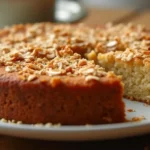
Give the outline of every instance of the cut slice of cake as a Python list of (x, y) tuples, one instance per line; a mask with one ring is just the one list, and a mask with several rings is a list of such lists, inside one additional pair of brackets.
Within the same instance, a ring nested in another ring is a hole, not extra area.
[[(115, 74), (123, 76), (122, 77), (122, 79), (125, 86), (124, 92), (124, 96), (130, 99), (141, 101), (145, 102), (150, 104), (150, 30), (146, 28), (141, 25), (126, 24), (119, 24), (121, 25), (109, 26), (108, 28), (108, 26), (104, 29), (99, 29), (99, 33), (101, 36), (101, 38), (106, 39), (102, 42), (99, 42), (99, 45), (101, 45), (101, 49), (95, 49), (95, 52), (98, 57), (97, 63), (101, 65), (99, 66), (103, 66), (107, 71), (114, 71)], [(92, 52), (87, 55), (93, 55)]]

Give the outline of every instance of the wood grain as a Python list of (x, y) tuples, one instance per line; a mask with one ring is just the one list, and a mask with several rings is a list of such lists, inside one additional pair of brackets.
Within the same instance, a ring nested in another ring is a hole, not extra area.
[[(99, 25), (99, 24), (101, 25), (105, 24), (109, 22), (113, 22), (123, 17), (130, 16), (130, 14), (134, 11), (131, 9), (124, 9), (126, 10), (120, 9), (90, 9), (88, 12), (87, 18), (86, 16), (82, 21), (82, 22), (92, 25)], [(136, 15), (130, 20), (128, 22), (138, 23), (139, 24), (143, 24), (149, 27), (150, 25), (150, 10), (143, 10), (143, 12), (137, 15)]]
[(100, 25), (106, 24), (106, 23), (115, 21), (125, 16), (130, 14), (133, 11), (129, 9), (129, 10), (124, 9), (126, 10), (118, 9), (117, 10), (111, 9), (90, 9), (88, 12), (87, 18), (86, 16), (82, 21), (82, 22), (92, 25), (97, 25), (102, 24)]

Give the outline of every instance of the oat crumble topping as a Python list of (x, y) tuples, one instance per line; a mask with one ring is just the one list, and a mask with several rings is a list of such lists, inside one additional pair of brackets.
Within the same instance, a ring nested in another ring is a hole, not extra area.
[[(17, 72), (22, 80), (32, 81), (36, 79), (39, 75), (56, 76), (75, 76), (79, 75), (83, 76), (87, 76), (87, 79), (98, 80), (100, 76), (105, 76), (106, 74), (103, 68), (101, 68), (97, 65), (95, 65), (93, 60), (89, 61), (83, 58), (78, 54), (72, 52), (72, 46), (78, 46), (73, 43), (76, 43), (83, 46), (82, 42), (83, 42), (82, 38), (79, 38), (75, 36), (69, 37), (72, 34), (70, 26), (66, 26), (64, 31), (61, 25), (55, 26), (48, 24), (36, 24), (32, 25), (27, 25), (25, 26), (21, 25), (15, 26), (11, 28), (7, 28), (1, 31), (0, 32), (0, 51), (1, 55), (0, 58), (0, 62), (1, 66), (5, 66), (5, 71), (10, 73), (13, 72)], [(71, 40), (72, 38), (72, 43), (71, 46), (67, 44)], [(75, 33), (80, 36), (80, 32)], [(93, 79), (88, 77), (93, 76)], [(3, 32), (6, 30), (7, 32)]]
[[(103, 69), (94, 64), (94, 61), (96, 61), (98, 53), (109, 53), (116, 56), (116, 59), (120, 59), (124, 61), (130, 61), (135, 58), (143, 59), (143, 63), (149, 61), (150, 57), (150, 31), (141, 25), (135, 25), (130, 23), (126, 25), (121, 24), (114, 26), (110, 24), (105, 26), (103, 29), (102, 27), (90, 28), (83, 24), (75, 25), (67, 25), (59, 24), (59, 25), (48, 23), (37, 23), (35, 24), (17, 25), (10, 27), (6, 27), (0, 31), (0, 65), (5, 67), (5, 71), (10, 72), (17, 72), (23, 80), (31, 81), (35, 79), (40, 75), (56, 76), (63, 75), (72, 75), (70, 76), (82, 75), (87, 76), (85, 80), (93, 79), (97, 80), (101, 76), (105, 76), (106, 74)], [(80, 56), (79, 54), (83, 55), (90, 60), (95, 60), (93, 61), (88, 61)]]
[[(92, 45), (89, 41), (85, 40), (87, 33), (87, 28), (82, 34), (82, 27), (72, 33), (72, 28), (69, 24), (64, 27), (64, 25), (55, 25), (48, 23), (38, 23), (31, 25), (32, 24), (14, 26), (10, 28), (6, 28), (0, 31), (0, 62), (1, 66), (5, 66), (5, 71), (10, 73), (13, 72), (18, 72), (20, 78), (24, 80), (31, 81), (35, 79), (41, 75), (55, 76), (64, 75), (71, 76), (82, 75), (86, 76), (90, 75), (95, 76), (104, 76), (105, 74), (104, 69), (99, 67), (95, 65), (93, 61), (88, 61), (85, 59), (81, 59), (80, 55), (76, 53), (73, 54), (72, 49), (79, 48), (83, 49), (88, 46)], [(97, 77), (91, 79), (95, 79), (99, 78)]]

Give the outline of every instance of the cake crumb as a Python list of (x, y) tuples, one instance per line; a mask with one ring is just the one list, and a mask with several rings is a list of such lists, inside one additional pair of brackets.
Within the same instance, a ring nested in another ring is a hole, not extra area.
[(17, 121), (16, 125), (17, 124), (23, 124), (22, 121)]
[(59, 123), (58, 124), (54, 124), (53, 127), (58, 128), (62, 125)]
[(92, 125), (90, 124), (86, 124), (85, 127), (92, 127)]
[(47, 123), (46, 122), (45, 127), (52, 127), (52, 123)]
[(53, 124), (49, 122), (50, 123), (41, 123), (31, 124), (35, 127), (53, 127), (57, 128), (61, 126), (61, 124), (60, 123), (56, 124)]
[(5, 123), (9, 122), (5, 119), (4, 118), (0, 119), (1, 122)]
[(126, 111), (131, 112), (137, 112), (133, 109), (129, 109)]
[(134, 117), (133, 116), (132, 121), (141, 121), (147, 119), (143, 116), (139, 116), (141, 117)]
[(36, 127), (43, 127), (43, 124), (41, 123), (36, 123), (38, 124), (33, 124), (35, 128)]

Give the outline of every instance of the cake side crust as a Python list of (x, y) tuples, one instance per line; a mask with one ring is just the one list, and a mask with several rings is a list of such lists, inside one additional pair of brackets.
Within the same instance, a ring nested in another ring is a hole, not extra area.
[(118, 78), (108, 76), (102, 77), (99, 81), (95, 80), (91, 80), (87, 81), (84, 76), (78, 77), (63, 77), (57, 76), (53, 77), (41, 76), (40, 78), (33, 81), (24, 81), (19, 78), (15, 73), (5, 74), (2, 75), (2, 70), (1, 68), (0, 83), (0, 117), (10, 120), (12, 119), (26, 123), (34, 124), (37, 123), (46, 123), (51, 122), (51, 123), (72, 124), (96, 124), (125, 122), (124, 104), (122, 100), (123, 86)]

